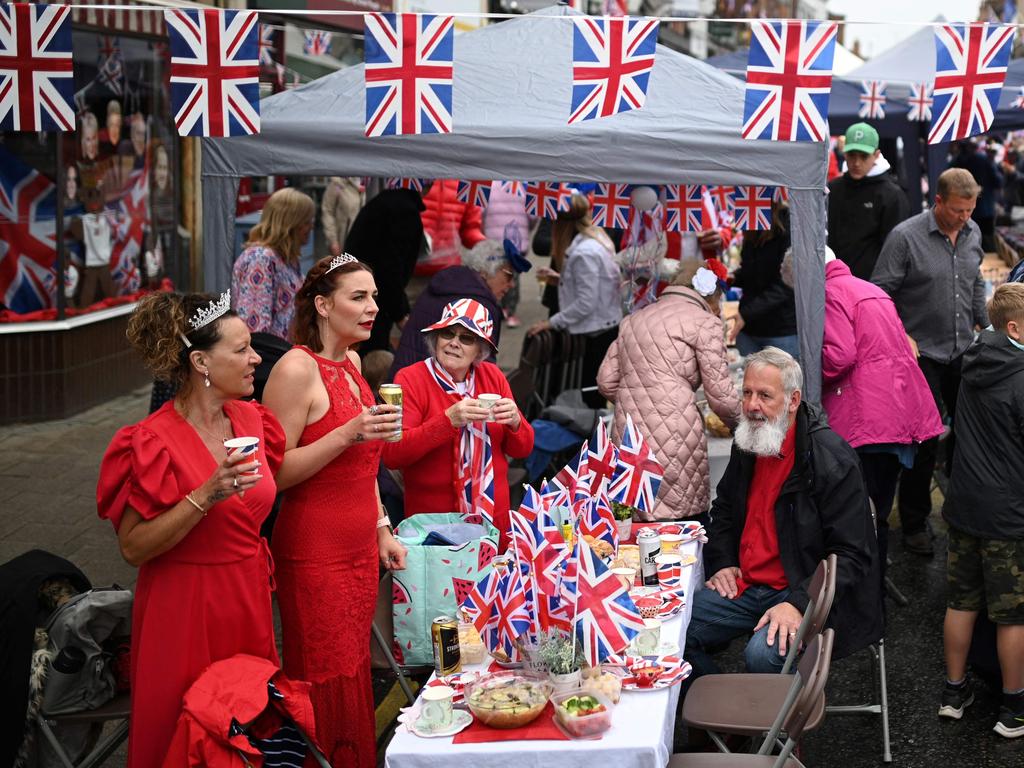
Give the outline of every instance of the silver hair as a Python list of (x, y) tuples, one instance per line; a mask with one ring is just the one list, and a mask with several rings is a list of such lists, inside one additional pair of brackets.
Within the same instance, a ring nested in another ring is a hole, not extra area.
[(462, 259), (462, 264), (488, 278), (495, 275), (500, 268), (509, 268), (508, 260), (502, 244), (494, 240), (487, 239), (478, 243), (468, 250), (463, 252)]
[(787, 399), (795, 391), (802, 389), (803, 379), (803, 373), (800, 365), (794, 357), (787, 352), (777, 347), (768, 346), (753, 354), (746, 356), (745, 361), (747, 369), (758, 366), (769, 366), (774, 367), (780, 371), (782, 379), (782, 385)]
[[(490, 356), (491, 348), (489, 344), (480, 337), (473, 334), (477, 339), (477, 355), (472, 364), (476, 364), (485, 360)], [(424, 339), (431, 356), (436, 359), (439, 331), (435, 330), (424, 335)], [(470, 333), (473, 333), (460, 324), (456, 324), (457, 328)]]

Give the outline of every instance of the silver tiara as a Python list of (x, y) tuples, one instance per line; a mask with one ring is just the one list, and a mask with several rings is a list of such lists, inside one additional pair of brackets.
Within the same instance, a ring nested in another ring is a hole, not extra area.
[(327, 270), (324, 274), (328, 274), (333, 270), (345, 264), (358, 262), (358, 259), (350, 254), (346, 253), (342, 253), (332, 259)]
[[(213, 300), (205, 307), (200, 307), (188, 322), (190, 326), (189, 332), (195, 331), (207, 325), (220, 317), (230, 310), (231, 306), (230, 289), (220, 295), (219, 299)], [(181, 337), (187, 348), (191, 348), (193, 346), (183, 333)]]

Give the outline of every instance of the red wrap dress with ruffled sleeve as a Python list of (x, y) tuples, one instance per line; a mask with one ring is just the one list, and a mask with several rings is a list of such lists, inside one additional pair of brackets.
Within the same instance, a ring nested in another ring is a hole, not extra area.
[[(134, 596), (131, 648), (132, 691), (128, 768), (150, 768), (161, 765), (180, 714), (184, 692), (209, 664), (243, 652), (277, 662), (271, 603), (273, 568), (266, 542), (260, 535), (260, 526), (270, 512), (277, 491), (273, 476), (282, 462), (285, 436), (274, 415), (257, 403), (230, 401), (223, 406), (235, 436), (259, 436), (258, 454), (263, 478), (243, 496), (234, 495), (212, 506), (176, 546), (140, 566)], [(118, 528), (128, 506), (146, 520), (152, 520), (180, 503), (186, 494), (205, 484), (219, 464), (192, 426), (176, 411), (172, 400), (140, 423), (122, 428), (113, 438), (102, 461), (97, 491), (98, 514)]]

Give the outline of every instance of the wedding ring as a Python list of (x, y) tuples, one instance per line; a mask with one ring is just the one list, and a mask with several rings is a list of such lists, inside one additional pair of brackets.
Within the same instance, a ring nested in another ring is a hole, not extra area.
[(237, 476), (236, 476), (233, 481), (233, 486), (236, 488), (238, 488), (238, 480)]

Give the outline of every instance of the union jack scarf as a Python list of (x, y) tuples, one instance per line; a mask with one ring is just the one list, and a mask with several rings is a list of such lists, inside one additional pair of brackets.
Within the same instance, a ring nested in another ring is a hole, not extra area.
[[(494, 521), (494, 477), (491, 444), (486, 422), (471, 422), (461, 428), (458, 446), (456, 488), (460, 513), (464, 515), (480, 515), (491, 525)], [(453, 396), (456, 401), (463, 398), (450, 374), (432, 358), (428, 358), (425, 362), (435, 381), (443, 392)], [(466, 379), (466, 397), (475, 397), (475, 370), (471, 367)]]

